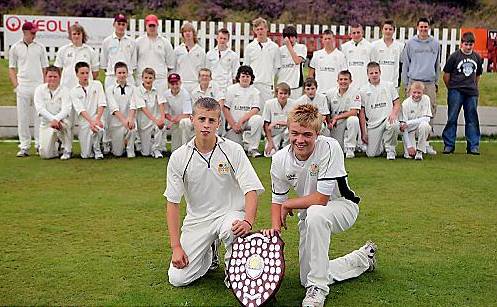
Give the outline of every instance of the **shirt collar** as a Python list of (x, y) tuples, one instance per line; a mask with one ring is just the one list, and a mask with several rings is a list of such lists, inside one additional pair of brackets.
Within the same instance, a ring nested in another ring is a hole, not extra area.
[[(196, 137), (193, 137), (187, 144), (188, 147), (192, 149), (195, 148), (195, 144), (194, 142)], [(225, 142), (225, 139), (223, 137), (217, 136), (216, 137), (217, 139), (216, 144), (220, 144)]]

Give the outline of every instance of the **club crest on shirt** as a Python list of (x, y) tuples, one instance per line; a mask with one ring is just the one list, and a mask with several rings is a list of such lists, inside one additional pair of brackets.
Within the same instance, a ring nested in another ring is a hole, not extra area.
[(225, 161), (220, 161), (217, 166), (217, 170), (219, 175), (225, 175), (230, 173), (230, 168), (229, 164)]
[(319, 166), (317, 164), (313, 163), (312, 163), (309, 168), (309, 172), (310, 176), (317, 176), (319, 172)]

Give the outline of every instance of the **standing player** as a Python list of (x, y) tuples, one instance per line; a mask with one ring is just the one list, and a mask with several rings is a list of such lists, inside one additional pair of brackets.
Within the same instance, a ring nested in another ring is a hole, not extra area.
[(66, 160), (70, 159), (72, 150), (72, 137), (71, 124), (69, 120), (69, 116), (72, 109), (71, 101), (67, 89), (60, 86), (61, 72), (59, 68), (54, 66), (49, 66), (46, 75), (47, 84), (42, 84), (37, 87), (34, 94), (34, 103), (39, 117), (40, 115), (40, 126), (39, 130), (40, 136), (40, 157), (44, 159), (50, 159), (59, 156), (59, 150), (57, 141), (61, 141), (63, 150), (60, 160)]
[[(222, 240), (226, 247), (226, 265), (231, 258), (231, 248), (235, 238), (249, 233), (255, 221), (257, 206), (257, 195), (265, 190), (240, 145), (217, 136), (216, 130), (219, 126), (220, 106), (213, 98), (201, 98), (194, 104), (192, 120), (195, 132), (195, 137), (172, 154), (167, 167), (167, 186), (164, 195), (167, 199), (167, 223), (172, 253), (171, 262), (168, 272), (169, 282), (174, 286), (186, 286), (206, 274), (211, 264), (213, 256), (211, 246), (216, 239)], [(180, 212), (179, 205), (184, 195), (186, 202), (187, 212), (180, 231)]]
[(399, 96), (393, 84), (380, 79), (381, 73), (379, 64), (375, 62), (370, 62), (367, 67), (369, 82), (360, 89), (362, 104), (359, 116), (362, 140), (367, 146), (366, 153), (368, 157), (373, 157), (381, 155), (385, 149), (386, 153), (387, 160), (395, 160), (396, 154), (397, 137), (399, 132), (399, 124), (398, 117), (400, 110)]
[(20, 150), (17, 154), (17, 157), (24, 157), (29, 155), (29, 150), (31, 143), (30, 121), (34, 118), (34, 134), (36, 151), (38, 151), (39, 124), (40, 125), (38, 116), (34, 116), (33, 107), (34, 92), (37, 86), (43, 83), (45, 71), (48, 66), (48, 57), (44, 46), (34, 40), (38, 29), (36, 25), (30, 22), (25, 22), (22, 27), (23, 38), (12, 46), (9, 51), (9, 78), (16, 92), (18, 132), (20, 144), (19, 145)]
[(393, 83), (398, 90), (400, 83), (399, 73), (400, 71), (400, 59), (404, 46), (404, 44), (394, 39), (395, 28), (395, 24), (393, 20), (385, 20), (382, 25), (382, 38), (372, 43), (372, 61), (379, 62), (382, 74), (382, 79)]
[(297, 41), (297, 29), (293, 26), (288, 26), (283, 29), (283, 37), (284, 45), (280, 47), (281, 65), (278, 74), (278, 82), (281, 83), (283, 82), (289, 85), (291, 90), (291, 99), (297, 99), (303, 94), (303, 84), (304, 80), (303, 69), (307, 55), (307, 47), (303, 44), (299, 44)]
[(198, 76), (199, 70), (205, 66), (206, 55), (204, 49), (197, 44), (197, 34), (196, 30), (191, 23), (187, 22), (181, 28), (181, 32), (183, 40), (183, 43), (178, 46), (174, 49), (176, 59), (175, 72), (180, 75), (184, 88), (190, 93), (198, 84)]
[(259, 90), (262, 102), (264, 102), (272, 98), (274, 93), (273, 88), (275, 75), (281, 66), (281, 61), (280, 50), (277, 44), (272, 41), (268, 38), (268, 28), (267, 21), (260, 17), (252, 21), (253, 30), (256, 38), (250, 43), (247, 46), (244, 53), (244, 65), (250, 66), (253, 70), (255, 77), (254, 86)]
[(330, 30), (324, 30), (321, 35), (321, 44), (323, 45), (323, 49), (314, 52), (309, 67), (309, 72), (308, 76), (315, 79), (317, 83), (319, 93), (323, 94), (336, 86), (336, 82), (339, 72), (347, 69), (347, 61), (344, 54), (336, 48), (335, 34)]
[[(292, 210), (299, 210), (299, 229), (300, 237), (299, 248), (300, 282), (307, 290), (301, 306), (308, 307), (323, 306), (331, 284), (358, 276), (365, 272), (374, 270), (376, 265), (376, 245), (369, 241), (362, 247), (344, 256), (331, 260), (328, 255), (332, 235), (348, 230), (355, 222), (359, 213), (359, 199), (349, 187), (342, 150), (335, 139), (318, 135), (323, 120), (316, 107), (306, 103), (292, 110), (288, 116), (288, 127), (290, 134), (290, 145), (279, 151), (272, 158), (271, 170), (272, 200), (271, 212), (272, 230), (264, 231), (268, 236), (281, 231), (282, 226), (286, 228), (286, 217), (293, 214)], [(299, 195), (291, 200), (288, 196), (291, 187)]]
[(359, 88), (368, 83), (368, 76), (366, 67), (371, 60), (372, 52), (371, 44), (367, 40), (363, 38), (364, 30), (362, 24), (352, 24), (350, 32), (351, 40), (342, 45), (342, 51), (347, 59), (348, 69), (351, 72), (353, 81), (352, 86)]

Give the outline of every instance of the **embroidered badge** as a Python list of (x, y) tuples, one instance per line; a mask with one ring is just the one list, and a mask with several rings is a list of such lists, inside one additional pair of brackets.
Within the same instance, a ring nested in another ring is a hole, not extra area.
[(217, 170), (219, 175), (224, 175), (229, 174), (230, 170), (230, 167), (228, 163), (224, 161), (222, 161), (218, 163)]
[(311, 164), (309, 168), (309, 172), (310, 176), (317, 176), (319, 172), (319, 166), (317, 164), (313, 163), (314, 164)]

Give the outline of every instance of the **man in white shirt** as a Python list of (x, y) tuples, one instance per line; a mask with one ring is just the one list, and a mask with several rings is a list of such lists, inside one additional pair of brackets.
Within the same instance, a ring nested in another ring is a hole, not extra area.
[(369, 82), (360, 88), (360, 92), (362, 104), (359, 116), (362, 140), (367, 146), (366, 155), (369, 157), (375, 157), (381, 155), (385, 150), (387, 160), (395, 160), (396, 154), (397, 137), (399, 132), (399, 124), (398, 117), (400, 109), (399, 95), (392, 83), (385, 81), (381, 81), (381, 72), (379, 64), (375, 62), (370, 62), (367, 67)]
[(34, 110), (33, 101), (35, 88), (39, 85), (43, 83), (45, 71), (48, 66), (48, 57), (44, 46), (34, 40), (38, 29), (36, 25), (30, 22), (25, 22), (22, 27), (23, 37), (21, 40), (12, 45), (9, 51), (9, 78), (13, 86), (16, 93), (17, 109), (18, 134), (20, 143), (17, 157), (24, 157), (29, 155), (29, 150), (31, 143), (30, 121), (34, 118), (34, 132), (35, 146), (38, 150), (39, 125), (40, 125), (38, 116), (34, 116)]
[(400, 59), (404, 46), (405, 45), (394, 38), (395, 30), (395, 24), (393, 20), (385, 20), (382, 25), (382, 39), (372, 42), (372, 56), (371, 54), (372, 61), (378, 62), (381, 68), (382, 80), (392, 82), (397, 90), (400, 85), (400, 78), (399, 74), (400, 70)]
[[(221, 112), (220, 106), (213, 98), (201, 98), (194, 105), (192, 119), (196, 137), (172, 153), (167, 168), (167, 185), (164, 195), (167, 199), (167, 225), (172, 253), (168, 274), (170, 284), (177, 287), (188, 285), (206, 274), (212, 262), (214, 254), (211, 247), (216, 239), (223, 241), (226, 248), (225, 260), (227, 265), (230, 260), (233, 242), (236, 237), (248, 234), (255, 222), (257, 207), (257, 197), (264, 189), (242, 147), (234, 142), (217, 136), (216, 130), (219, 126), (219, 120)], [(180, 231), (180, 203), (183, 196), (186, 201), (186, 215)]]
[(250, 66), (253, 70), (255, 76), (254, 85), (259, 91), (263, 102), (264, 102), (274, 97), (274, 79), (277, 72), (281, 65), (281, 61), (280, 50), (277, 44), (272, 41), (268, 38), (268, 25), (266, 20), (260, 17), (252, 21), (252, 25), (255, 37), (253, 41), (246, 46), (244, 53), (244, 65)]
[(298, 99), (303, 93), (303, 84), (304, 80), (303, 69), (307, 55), (307, 47), (303, 44), (299, 44), (297, 41), (297, 29), (293, 26), (288, 26), (284, 28), (282, 33), (284, 45), (280, 46), (281, 67), (278, 72), (278, 84), (283, 82), (289, 85), (291, 90), (291, 99)]
[(197, 34), (196, 30), (191, 23), (187, 22), (181, 27), (181, 31), (183, 42), (174, 49), (176, 61), (174, 71), (181, 76), (183, 87), (190, 93), (198, 84), (198, 73), (201, 68), (205, 67), (206, 55), (204, 48), (200, 47), (197, 42)]
[(71, 124), (69, 120), (69, 116), (72, 108), (68, 90), (60, 85), (61, 76), (61, 72), (59, 68), (54, 66), (47, 67), (46, 79), (47, 83), (39, 85), (36, 89), (34, 95), (34, 103), (36, 108), (37, 114), (40, 118), (40, 126), (39, 130), (40, 136), (40, 150), (39, 148), (40, 157), (44, 159), (51, 159), (59, 156), (58, 140), (62, 142), (63, 153), (60, 157), (61, 161), (70, 159), (72, 150), (72, 137)]
[(352, 24), (350, 31), (351, 40), (342, 45), (342, 50), (347, 60), (348, 70), (351, 72), (353, 81), (351, 86), (358, 88), (368, 83), (367, 65), (370, 61), (371, 63), (372, 49), (370, 42), (363, 38), (364, 30), (362, 24)]
[[(343, 152), (336, 140), (319, 135), (323, 119), (314, 105), (306, 104), (294, 108), (288, 116), (288, 127), (290, 134), (290, 144), (272, 156), (271, 171), (272, 200), (271, 211), (272, 229), (263, 231), (267, 235), (272, 235), (276, 232), (281, 232), (282, 225), (286, 230), (286, 217), (293, 214), (293, 210), (298, 210), (299, 221), (298, 225), (300, 238), (299, 247), (300, 282), (306, 289), (306, 295), (302, 303), (302, 307), (322, 307), (329, 292), (329, 284), (356, 277), (367, 271), (374, 271), (376, 264), (376, 245), (370, 241), (358, 249), (344, 256), (331, 260), (328, 255), (332, 236), (352, 227), (358, 216), (360, 198), (350, 189), (344, 163)], [(291, 187), (296, 193), (298, 197), (288, 198)]]
[(336, 86), (336, 82), (339, 72), (347, 69), (347, 62), (344, 54), (336, 48), (335, 35), (331, 30), (324, 30), (321, 35), (321, 43), (323, 47), (321, 50), (314, 51), (309, 67), (309, 71), (308, 76), (313, 78), (317, 81), (318, 93), (324, 94), (325, 93)]

